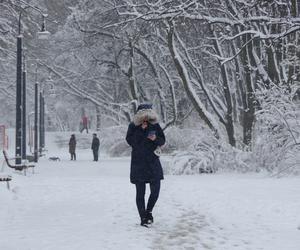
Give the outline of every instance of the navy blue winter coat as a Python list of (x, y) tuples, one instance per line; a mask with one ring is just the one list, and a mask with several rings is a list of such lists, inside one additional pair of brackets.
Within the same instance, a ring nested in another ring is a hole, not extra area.
[(94, 137), (92, 141), (92, 144), (91, 149), (95, 151), (98, 151), (99, 150), (100, 142), (98, 137)]
[[(129, 125), (127, 133), (126, 140), (132, 148), (131, 159), (131, 164), (130, 179), (131, 183), (143, 182), (147, 183), (163, 179), (163, 172), (161, 164), (158, 156), (154, 154), (154, 150), (159, 146), (165, 145), (165, 136), (163, 131), (158, 123), (154, 124), (148, 123), (148, 127), (146, 129), (142, 129), (141, 125), (136, 125), (132, 121)], [(156, 140), (152, 141), (147, 138), (149, 131), (155, 131), (156, 135)]]

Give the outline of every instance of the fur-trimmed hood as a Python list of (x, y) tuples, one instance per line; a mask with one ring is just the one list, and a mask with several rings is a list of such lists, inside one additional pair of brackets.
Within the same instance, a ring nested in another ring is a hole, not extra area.
[(142, 110), (138, 110), (136, 114), (135, 114), (133, 118), (133, 124), (134, 122), (135, 126), (138, 126), (142, 124), (144, 120), (148, 120), (147, 121), (152, 124), (157, 124), (158, 122), (158, 114), (152, 109), (140, 109)]

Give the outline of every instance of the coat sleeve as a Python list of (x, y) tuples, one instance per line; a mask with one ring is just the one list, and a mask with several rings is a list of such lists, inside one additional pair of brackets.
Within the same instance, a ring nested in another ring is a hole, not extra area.
[(127, 133), (126, 138), (127, 143), (132, 147), (136, 147), (141, 143), (143, 142), (145, 138), (144, 137), (143, 131), (140, 130), (139, 127), (136, 126), (132, 123), (130, 123), (128, 129)]
[(154, 139), (154, 143), (158, 146), (163, 146), (165, 143), (165, 136), (163, 131), (159, 124), (157, 124), (157, 129), (156, 127), (157, 133), (157, 135), (155, 141)]

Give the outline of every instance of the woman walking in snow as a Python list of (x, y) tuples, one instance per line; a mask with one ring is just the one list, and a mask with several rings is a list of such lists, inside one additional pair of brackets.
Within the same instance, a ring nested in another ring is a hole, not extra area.
[(76, 160), (76, 152), (75, 154), (76, 146), (76, 139), (74, 134), (72, 134), (69, 142), (69, 152), (71, 155), (71, 160)]
[[(159, 157), (155, 154), (155, 150), (159, 147), (165, 144), (165, 136), (158, 122), (158, 116), (150, 104), (140, 104), (138, 108), (133, 120), (129, 125), (127, 133), (126, 140), (132, 148), (131, 161), (130, 180), (136, 187), (136, 203), (140, 217), (142, 226), (147, 226), (153, 222), (152, 211), (158, 198), (160, 189), (160, 182), (163, 178), (163, 172)], [(145, 202), (145, 197), (146, 183), (149, 183), (151, 192), (146, 207)]]

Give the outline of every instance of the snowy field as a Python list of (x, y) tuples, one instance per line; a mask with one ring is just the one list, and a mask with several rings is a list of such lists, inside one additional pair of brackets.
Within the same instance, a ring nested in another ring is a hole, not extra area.
[[(34, 174), (30, 173), (26, 176), (10, 171), (5, 167), (3, 172), (12, 173), (11, 190), (7, 191), (5, 183), (0, 183), (0, 250), (75, 250), (122, 249), (136, 250), (151, 249), (179, 249), (254, 250), (258, 249), (271, 250), (300, 250), (300, 178), (294, 177), (277, 179), (255, 174), (225, 174), (190, 176), (165, 176), (162, 186), (160, 197), (153, 213), (155, 222), (151, 229), (139, 226), (139, 220), (135, 202), (135, 187), (129, 183), (129, 158), (111, 158), (100, 155), (100, 163), (91, 162), (92, 155), (89, 149), (79, 148), (76, 162), (70, 161), (67, 149), (63, 143), (59, 144), (57, 138), (47, 138), (49, 150), (48, 155), (40, 160)], [(49, 156), (60, 156), (61, 162), (47, 161)], [(88, 134), (87, 141), (91, 138)]]

